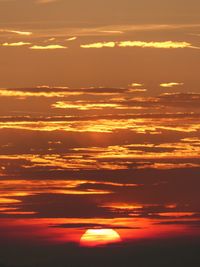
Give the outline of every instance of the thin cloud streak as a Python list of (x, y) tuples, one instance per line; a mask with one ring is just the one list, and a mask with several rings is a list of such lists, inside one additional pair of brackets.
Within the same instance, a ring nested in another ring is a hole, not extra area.
[(114, 48), (116, 46), (116, 42), (97, 42), (99, 43), (95, 43), (86, 45), (81, 45), (81, 48), (101, 48), (105, 47)]
[(176, 82), (170, 82), (168, 83), (162, 83), (161, 82), (160, 87), (169, 88), (171, 88), (175, 86), (180, 86), (184, 85), (184, 83)]
[(23, 42), (9, 43), (5, 42), (7, 43), (3, 43), (2, 46), (9, 47), (16, 47), (30, 45), (32, 44), (29, 42)]
[(135, 47), (152, 48), (161, 48), (165, 49), (176, 48), (192, 48), (192, 45), (190, 43), (186, 42), (175, 42), (171, 41), (159, 42), (152, 42), (134, 41), (123, 41), (117, 44), (119, 45), (117, 46), (122, 47)]
[(24, 36), (29, 36), (33, 34), (32, 32), (26, 31), (13, 30), (5, 29), (0, 29), (0, 33), (11, 33)]
[(111, 48), (118, 47), (134, 47), (149, 48), (168, 49), (188, 48), (192, 48), (199, 49), (198, 47), (192, 46), (192, 44), (187, 42), (177, 41), (178, 42), (171, 41), (157, 42), (133, 41), (122, 41), (120, 42), (100, 42), (96, 43), (86, 44), (79, 46), (82, 48), (102, 48), (107, 47)]
[(66, 49), (68, 48), (62, 45), (49, 45), (45, 46), (35, 45), (31, 47), (30, 48), (30, 49), (35, 50), (49, 50), (62, 49)]

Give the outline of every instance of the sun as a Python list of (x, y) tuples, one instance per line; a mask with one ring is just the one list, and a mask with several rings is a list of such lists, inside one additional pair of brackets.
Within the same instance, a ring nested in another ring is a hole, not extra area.
[(121, 242), (121, 238), (119, 234), (116, 231), (112, 229), (88, 229), (82, 236), (80, 240), (81, 247), (82, 246), (91, 246), (89, 247), (96, 246), (102, 246), (107, 244)]

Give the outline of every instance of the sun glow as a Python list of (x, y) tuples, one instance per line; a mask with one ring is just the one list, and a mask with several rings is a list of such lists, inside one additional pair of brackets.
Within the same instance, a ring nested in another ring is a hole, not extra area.
[(83, 246), (91, 246), (89, 247), (97, 246), (101, 246), (106, 245), (112, 243), (121, 242), (121, 238), (120, 236), (115, 230), (111, 229), (88, 229), (82, 236), (80, 240), (80, 244)]

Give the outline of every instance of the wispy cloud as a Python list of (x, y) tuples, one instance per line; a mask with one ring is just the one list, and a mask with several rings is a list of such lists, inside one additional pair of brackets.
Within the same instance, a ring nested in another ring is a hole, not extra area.
[(78, 38), (76, 37), (69, 37), (71, 38), (67, 38), (66, 41), (74, 41)]
[(53, 108), (73, 109), (86, 110), (96, 109), (96, 110), (100, 109), (111, 108), (120, 108), (120, 106), (116, 103), (85, 103), (81, 101), (77, 101), (76, 104), (72, 102), (66, 102), (60, 101), (52, 105)]
[(2, 46), (11, 47), (16, 47), (28, 45), (32, 44), (29, 42), (21, 42), (9, 43), (5, 42), (7, 43), (3, 43)]
[(83, 45), (81, 45), (81, 48), (100, 48), (107, 47), (112, 48), (116, 46), (116, 42), (100, 42), (96, 43), (89, 44)]
[(161, 48), (165, 49), (174, 48), (192, 48), (192, 44), (191, 44), (187, 42), (175, 42), (171, 41), (157, 42), (152, 42), (134, 41), (123, 41), (117, 44), (119, 45), (117, 46), (122, 47), (136, 47), (153, 48)]
[(169, 82), (167, 83), (161, 83), (160, 86), (166, 88), (171, 88), (175, 86), (181, 86), (185, 83), (175, 82)]
[(186, 48), (197, 48), (199, 47), (194, 47), (191, 43), (179, 41), (174, 42), (174, 41), (155, 42), (154, 41), (150, 42), (140, 41), (124, 41), (118, 42), (114, 41), (116, 42), (103, 42), (93, 43), (89, 44), (81, 45), (81, 48), (100, 48), (107, 47), (111, 48), (118, 47), (132, 47), (151, 48), (169, 49)]
[(98, 32), (104, 33), (108, 34), (106, 33), (111, 34), (123, 34), (124, 32), (123, 31), (115, 30), (102, 30)]
[(135, 87), (140, 87), (144, 85), (140, 83), (135, 83), (135, 82), (131, 84), (128, 86)]
[(32, 32), (26, 31), (13, 30), (5, 29), (0, 29), (0, 33), (11, 33), (19, 35), (29, 36), (32, 35)]
[(61, 49), (65, 49), (68, 47), (61, 45), (51, 45), (43, 46), (39, 45), (35, 45), (31, 47), (30, 48), (30, 49), (35, 50), (50, 50)]

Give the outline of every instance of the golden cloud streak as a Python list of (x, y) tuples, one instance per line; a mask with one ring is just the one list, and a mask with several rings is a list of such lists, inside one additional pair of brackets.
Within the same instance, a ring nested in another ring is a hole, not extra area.
[(137, 83), (133, 83), (129, 85), (132, 87), (141, 87), (145, 84)]
[(112, 48), (116, 46), (116, 42), (100, 42), (96, 43), (84, 45), (81, 45), (81, 48), (100, 48), (107, 47)]
[(74, 104), (71, 102), (67, 102), (59, 101), (52, 105), (52, 107), (56, 108), (65, 109), (74, 109), (85, 110), (89, 110), (93, 109), (95, 110), (107, 108), (115, 108), (122, 107), (117, 104), (113, 103), (86, 103), (78, 101), (75, 102), (78, 104)]
[(122, 41), (120, 42), (101, 42), (89, 44), (82, 45), (79, 47), (84, 48), (102, 48), (106, 47), (110, 48), (119, 47), (133, 47), (150, 48), (169, 49), (188, 48), (199, 48), (197, 47), (193, 47), (191, 43), (179, 41), (176, 42), (172, 41), (157, 42), (151, 41), (153, 42), (137, 41)]
[[(78, 148), (71, 150), (78, 152), (80, 153), (75, 155), (90, 155), (90, 159), (96, 160), (101, 159), (117, 159), (118, 161), (122, 159), (154, 159), (187, 158), (197, 158), (200, 152), (200, 148), (196, 145), (185, 143), (179, 142), (181, 143), (165, 143), (161, 145), (147, 144), (146, 145), (140, 144), (133, 145), (115, 146), (109, 146), (105, 148), (93, 148), (91, 147), (86, 149), (82, 148)], [(155, 163), (154, 167), (162, 168), (172, 168), (176, 165), (172, 163)], [(198, 166), (200, 164), (194, 165), (196, 164), (184, 163), (178, 163), (179, 167)], [(150, 148), (154, 149), (157, 148), (157, 152), (149, 151), (147, 154), (145, 150), (146, 148)], [(171, 147), (171, 151), (167, 152), (163, 152), (163, 150), (170, 149)]]
[(119, 210), (138, 210), (143, 208), (145, 206), (143, 205), (136, 204), (120, 203), (107, 203), (100, 206), (102, 207)]
[(29, 36), (33, 34), (32, 32), (22, 31), (14, 30), (4, 29), (0, 29), (0, 32), (7, 33), (12, 33), (24, 36)]
[[(17, 204), (21, 203), (21, 200), (15, 199), (19, 197), (30, 196), (37, 195), (43, 193), (51, 194), (72, 195), (98, 195), (110, 194), (114, 193), (110, 190), (94, 188), (90, 188), (91, 185), (109, 185), (121, 187), (122, 186), (135, 186), (134, 184), (130, 185), (106, 182), (102, 181), (96, 181), (98, 182), (87, 180), (55, 180), (57, 181), (49, 180), (15, 180), (11, 181), (6, 180), (2, 180), (0, 183), (0, 189), (1, 187), (0, 193), (1, 197), (0, 198), (0, 213), (3, 212), (3, 213), (7, 212), (7, 204)], [(83, 188), (85, 189), (80, 188), (81, 185), (87, 185), (88, 188)], [(14, 208), (17, 209), (17, 207)]]
[(159, 42), (152, 42), (134, 41), (123, 41), (117, 44), (119, 45), (117, 46), (122, 47), (134, 47), (151, 48), (157, 48), (168, 49), (173, 48), (171, 49), (178, 48), (192, 48), (192, 45), (190, 43), (186, 42), (175, 42), (171, 41)]
[(71, 38), (67, 38), (66, 41), (74, 41), (78, 38), (76, 37), (69, 37)]
[[(103, 147), (98, 147), (76, 148), (72, 149), (65, 155), (54, 154), (34, 155), (30, 154), (14, 155), (1, 155), (0, 160), (18, 161), (22, 168), (27, 169), (44, 167), (48, 169), (57, 170), (57, 169), (62, 170), (68, 169), (77, 170), (86, 169), (84, 170), (108, 169), (112, 170), (125, 169), (137, 160), (139, 160), (138, 163), (142, 160), (150, 160), (150, 162), (140, 164), (137, 168), (145, 168), (168, 169), (178, 168), (199, 167), (200, 165), (198, 162), (193, 162), (193, 160), (199, 158), (200, 148), (197, 143), (187, 142), (184, 140), (176, 143), (150, 144), (145, 144), (119, 145)], [(115, 186), (125, 186), (123, 183), (97, 182), (84, 180), (82, 181), (67, 181), (62, 184), (62, 191), (67, 189), (63, 187), (71, 188), (75, 188), (80, 185), (85, 184), (101, 184)], [(174, 163), (172, 159), (191, 159), (191, 161)], [(135, 184), (126, 184), (126, 186), (136, 186)], [(159, 160), (168, 160), (163, 162)], [(23, 164), (19, 162), (23, 160)]]
[[(32, 92), (16, 90), (4, 89), (0, 89), (0, 96), (3, 97), (17, 97), (21, 98), (32, 97), (37, 97), (58, 98), (66, 97), (70, 96), (74, 95), (73, 96), (77, 95), (78, 96), (84, 94), (84, 92), (76, 92), (68, 91), (66, 87), (63, 87), (62, 86), (61, 91), (50, 91), (46, 92), (44, 91), (36, 92), (32, 91)], [(44, 86), (38, 86), (37, 88), (48, 88), (50, 87)], [(62, 90), (63, 88), (63, 92)]]
[(113, 119), (111, 120), (101, 119), (93, 121), (94, 120), (78, 121), (44, 121), (32, 122), (26, 121), (0, 122), (0, 129), (21, 129), (35, 131), (54, 131), (58, 130), (62, 131), (81, 132), (95, 132), (110, 133), (116, 130), (129, 130), (141, 134), (157, 134), (163, 131), (183, 132), (188, 133), (196, 132), (200, 129), (200, 124), (195, 119), (188, 121), (182, 121), (182, 126), (176, 123), (180, 120), (174, 119), (167, 119), (163, 118), (159, 119), (151, 119), (147, 118), (138, 119)]
[(7, 43), (3, 43), (2, 46), (9, 47), (16, 47), (29, 45), (32, 43), (28, 42), (21, 42), (9, 43), (5, 42)]
[(35, 45), (31, 47), (30, 48), (30, 49), (35, 50), (50, 50), (63, 49), (67, 49), (67, 47), (62, 45), (53, 44), (51, 45), (42, 46), (40, 45)]
[(174, 82), (170, 82), (168, 83), (161, 83), (160, 86), (166, 88), (170, 88), (176, 86), (181, 86), (185, 83)]

